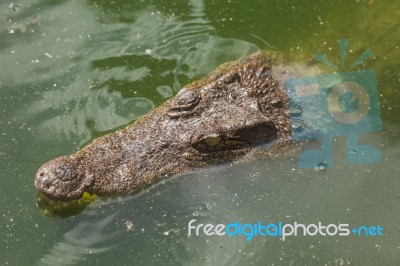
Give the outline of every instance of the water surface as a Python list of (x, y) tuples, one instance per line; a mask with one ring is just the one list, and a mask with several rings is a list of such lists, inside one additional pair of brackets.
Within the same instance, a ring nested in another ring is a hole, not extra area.
[[(1, 265), (90, 265), (130, 265), (134, 264), (197, 265), (302, 265), (344, 265), (348, 264), (393, 265), (400, 262), (399, 222), (400, 216), (399, 148), (400, 112), (398, 90), (400, 84), (399, 13), (396, 1), (274, 1), (176, 1), (39, 1), (0, 1), (0, 95), (1, 223)], [(353, 62), (369, 47), (375, 55), (356, 69), (373, 68), (377, 74), (383, 125), (383, 131), (362, 136), (361, 140), (380, 148), (382, 159), (379, 164), (348, 164), (344, 157), (345, 137), (337, 137), (334, 143), (334, 167), (323, 171), (299, 168), (295, 161), (280, 160), (272, 162), (259, 160), (240, 165), (226, 165), (169, 179), (138, 194), (122, 198), (96, 201), (80, 214), (67, 218), (53, 218), (43, 215), (36, 206), (36, 191), (33, 180), (37, 167), (52, 158), (74, 152), (95, 138), (124, 126), (166, 101), (188, 83), (205, 75), (221, 63), (237, 59), (262, 49), (270, 49), (302, 63), (309, 63), (319, 49), (335, 62), (339, 62), (338, 39), (348, 38), (348, 60)], [(354, 225), (381, 225), (384, 229), (384, 237), (294, 237), (283, 241), (278, 238), (257, 237), (248, 242), (242, 237), (187, 237), (187, 224), (192, 218), (201, 223), (218, 223), (270, 221), (313, 223), (348, 223)]]

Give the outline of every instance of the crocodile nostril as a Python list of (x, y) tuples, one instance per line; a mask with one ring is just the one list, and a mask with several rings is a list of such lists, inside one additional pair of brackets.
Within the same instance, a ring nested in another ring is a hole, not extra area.
[(40, 182), (40, 184), (44, 187), (49, 187), (50, 184), (51, 186), (51, 180), (46, 176), (47, 177), (40, 176), (42, 177), (39, 182)]

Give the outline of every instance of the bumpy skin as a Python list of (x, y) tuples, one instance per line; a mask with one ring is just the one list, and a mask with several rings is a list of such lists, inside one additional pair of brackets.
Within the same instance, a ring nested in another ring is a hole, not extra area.
[(80, 198), (84, 191), (102, 196), (118, 195), (131, 193), (157, 181), (162, 177), (185, 172), (202, 167), (237, 160), (244, 157), (252, 158), (260, 155), (270, 157), (281, 144), (290, 140), (291, 128), (288, 112), (288, 102), (284, 87), (284, 81), (289, 74), (276, 58), (258, 53), (236, 62), (225, 64), (205, 78), (182, 89), (174, 98), (124, 129), (97, 139), (71, 156), (60, 157), (45, 164), (38, 170), (35, 180), (35, 184), (39, 191), (51, 198), (66, 201)]

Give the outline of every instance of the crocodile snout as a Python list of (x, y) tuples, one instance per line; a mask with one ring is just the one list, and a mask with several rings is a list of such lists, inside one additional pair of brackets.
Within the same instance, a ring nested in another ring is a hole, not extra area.
[(87, 188), (93, 185), (94, 181), (93, 177), (80, 172), (75, 163), (70, 157), (64, 156), (53, 160), (43, 165), (37, 172), (35, 179), (35, 185), (39, 191), (53, 199), (68, 200), (79, 199)]

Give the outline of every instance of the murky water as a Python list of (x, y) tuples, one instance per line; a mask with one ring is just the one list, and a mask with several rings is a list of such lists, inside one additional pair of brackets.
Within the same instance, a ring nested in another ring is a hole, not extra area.
[[(1, 223), (0, 261), (2, 265), (156, 265), (249, 265), (348, 265), (393, 265), (400, 263), (400, 185), (399, 178), (400, 86), (400, 15), (396, 1), (303, 1), (216, 1), (193, 0), (185, 2), (133, 1), (0, 1), (0, 106)], [(284, 160), (270, 162), (259, 160), (239, 165), (225, 165), (166, 180), (138, 194), (122, 198), (99, 200), (87, 207), (83, 213), (64, 219), (44, 216), (36, 206), (36, 190), (33, 184), (34, 173), (41, 164), (57, 156), (72, 153), (95, 138), (129, 123), (176, 94), (183, 85), (205, 75), (221, 63), (243, 57), (260, 49), (271, 49), (305, 63), (319, 50), (336, 63), (340, 62), (337, 40), (348, 38), (348, 60), (353, 62), (369, 47), (375, 55), (356, 69), (373, 68), (377, 75), (383, 131), (361, 135), (360, 142), (379, 147), (383, 158), (378, 164), (348, 164), (345, 157), (346, 141), (344, 137), (335, 137), (333, 148), (334, 167), (321, 171), (300, 168), (296, 162)], [(193, 219), (198, 223), (227, 224), (237, 221), (244, 223), (271, 222), (298, 223), (346, 223), (353, 227), (379, 225), (384, 228), (384, 236), (300, 236), (286, 238), (256, 236), (248, 242), (244, 236), (187, 236), (188, 222)]]

